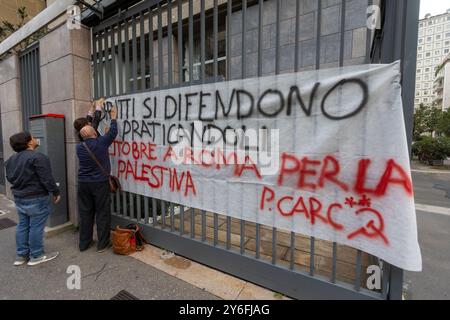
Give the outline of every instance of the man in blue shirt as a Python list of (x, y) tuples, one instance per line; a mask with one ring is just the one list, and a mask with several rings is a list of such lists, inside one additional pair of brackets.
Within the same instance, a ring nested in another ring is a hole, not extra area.
[(88, 249), (93, 242), (93, 232), (94, 220), (96, 221), (98, 242), (97, 247), (97, 252), (105, 252), (110, 246), (110, 227), (111, 222), (110, 203), (109, 177), (111, 169), (108, 149), (116, 137), (118, 132), (117, 123), (117, 109), (115, 107), (110, 110), (111, 122), (109, 132), (102, 136), (98, 136), (95, 129), (91, 126), (85, 126), (79, 131), (84, 141), (77, 145), (77, 155), (79, 160), (78, 185), (78, 201), (80, 224), (79, 247), (80, 251), (84, 251)]

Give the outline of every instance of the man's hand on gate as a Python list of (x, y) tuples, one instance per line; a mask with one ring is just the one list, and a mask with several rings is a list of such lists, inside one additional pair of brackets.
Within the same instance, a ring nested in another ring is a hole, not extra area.
[(112, 120), (116, 120), (117, 118), (117, 107), (115, 106), (113, 106), (110, 111), (110, 116)]

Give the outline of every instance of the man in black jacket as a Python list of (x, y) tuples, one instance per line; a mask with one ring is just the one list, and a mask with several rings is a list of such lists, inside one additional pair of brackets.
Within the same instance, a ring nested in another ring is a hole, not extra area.
[(34, 150), (38, 147), (38, 142), (27, 132), (21, 132), (10, 137), (10, 145), (16, 153), (5, 162), (7, 180), (12, 184), (11, 188), (14, 198), (19, 217), (19, 224), (17, 225), (16, 234), (17, 258), (13, 265), (18, 266), (27, 262), (30, 267), (53, 259), (58, 256), (58, 252), (49, 253), (49, 254), (44, 253), (44, 247), (43, 238), (45, 225), (51, 210), (49, 193), (53, 195), (54, 204), (60, 202), (60, 192), (56, 184), (52, 174), (49, 158), (45, 155)]

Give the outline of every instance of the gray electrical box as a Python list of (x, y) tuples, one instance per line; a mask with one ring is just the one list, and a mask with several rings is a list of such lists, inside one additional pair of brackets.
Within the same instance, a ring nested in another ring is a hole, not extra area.
[(66, 223), (69, 219), (68, 213), (67, 196), (66, 159), (65, 140), (65, 120), (64, 115), (56, 114), (45, 114), (41, 115), (37, 115), (30, 118), (30, 134), (39, 141), (39, 147), (36, 151), (43, 153), (49, 157), (54, 178), (61, 192), (61, 201), (57, 204), (52, 203), (52, 208), (51, 213), (47, 222), (47, 226), (52, 227)]

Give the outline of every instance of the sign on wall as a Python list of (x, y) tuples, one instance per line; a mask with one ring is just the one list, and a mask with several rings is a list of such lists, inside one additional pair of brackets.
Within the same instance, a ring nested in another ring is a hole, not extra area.
[[(110, 150), (113, 174), (119, 177), (126, 191), (180, 204), (348, 245), (374, 255), (394, 265), (410, 271), (420, 271), (422, 266), (420, 250), (418, 243), (415, 209), (402, 107), (399, 62), (389, 65), (363, 65), (184, 87), (109, 98), (105, 106), (106, 111), (115, 103), (118, 108), (119, 135)], [(107, 126), (107, 116), (103, 122)]]

